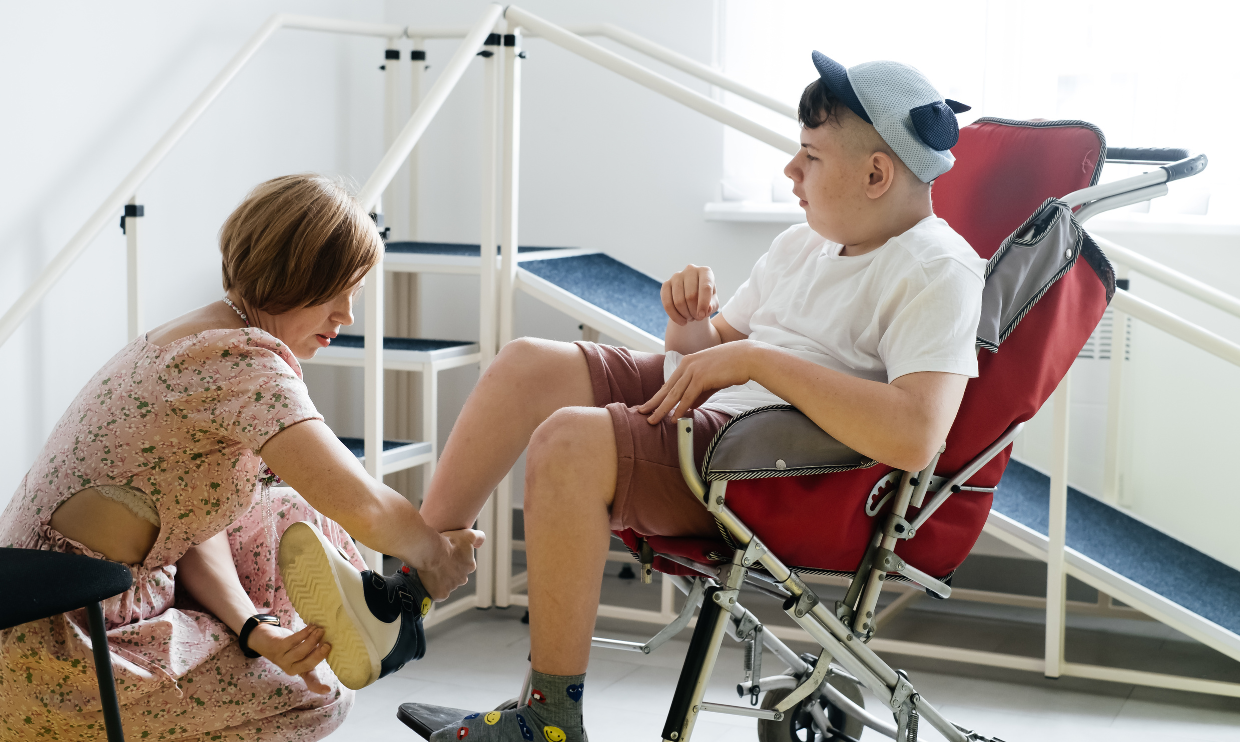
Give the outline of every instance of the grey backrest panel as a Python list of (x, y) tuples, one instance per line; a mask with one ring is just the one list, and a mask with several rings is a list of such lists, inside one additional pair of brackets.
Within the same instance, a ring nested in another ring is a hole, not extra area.
[(841, 443), (828, 434), (802, 413), (791, 406), (781, 405), (748, 411), (735, 417), (718, 432), (708, 448), (703, 465), (704, 478), (708, 480), (789, 476), (822, 473), (872, 466), (875, 462)]
[(1075, 264), (1085, 239), (1085, 233), (1072, 218), (1070, 209), (1061, 201), (1049, 198), (1018, 230), (1003, 243), (988, 263), (977, 337), (978, 345), (994, 352), (1045, 292)]

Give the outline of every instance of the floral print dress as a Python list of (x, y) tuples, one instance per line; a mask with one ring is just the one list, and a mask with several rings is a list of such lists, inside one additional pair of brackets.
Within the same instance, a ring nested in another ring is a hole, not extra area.
[[(226, 529), (240, 580), (259, 611), (280, 615), (284, 626), (296, 630), (302, 626), (285, 594), (274, 558), (280, 535), (294, 521), (313, 521), (362, 569), (363, 564), (347, 534), (286, 487), (266, 488), (259, 451), (270, 437), (295, 422), (321, 418), (308, 396), (297, 360), (279, 340), (259, 329), (210, 330), (157, 347), (140, 338), (126, 346), (95, 375), (66, 411), (0, 519), (0, 545), (101, 556), (50, 528), (51, 513), (71, 495), (95, 485), (121, 485), (143, 490), (157, 508), (161, 531), (144, 562), (132, 565), (133, 588), (103, 603), (126, 740), (317, 740), (337, 728), (354, 700), (323, 663), (318, 672), (332, 690), (324, 695), (310, 693), (301, 677), (287, 675), (267, 659), (246, 659), (228, 626), (176, 591), (176, 563), (191, 548)], [(94, 740), (106, 738), (85, 612), (78, 611), (0, 631), (0, 740)], [(31, 578), (70, 581), (74, 576), (52, 574)]]

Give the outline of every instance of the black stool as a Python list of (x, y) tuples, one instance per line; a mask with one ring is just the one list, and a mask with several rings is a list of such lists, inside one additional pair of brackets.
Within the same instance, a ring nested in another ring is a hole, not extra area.
[(101, 601), (126, 591), (133, 584), (130, 569), (121, 564), (74, 554), (26, 549), (0, 548), (0, 630), (86, 607), (87, 612), (106, 731), (109, 742), (123, 742), (120, 713), (103, 616)]

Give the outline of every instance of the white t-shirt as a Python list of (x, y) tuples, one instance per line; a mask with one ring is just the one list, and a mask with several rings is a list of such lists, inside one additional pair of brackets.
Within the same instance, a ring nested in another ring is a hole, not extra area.
[[(975, 340), (979, 320), (986, 262), (943, 220), (931, 215), (877, 249), (860, 256), (841, 256), (842, 246), (818, 235), (806, 223), (792, 227), (777, 237), (768, 252), (757, 261), (750, 276), (721, 311), (726, 322), (750, 339), (775, 346), (806, 360), (858, 378), (887, 382), (909, 373), (929, 371), (954, 373), (969, 377), (977, 376)], [(761, 406), (785, 403), (755, 381), (718, 391), (702, 407), (734, 415)], [(683, 356), (668, 351), (664, 371), (669, 378)]]

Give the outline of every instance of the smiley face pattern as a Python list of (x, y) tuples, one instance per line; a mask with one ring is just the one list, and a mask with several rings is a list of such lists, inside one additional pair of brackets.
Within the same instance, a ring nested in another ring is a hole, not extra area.
[(470, 742), (584, 742), (587, 738), (582, 724), (581, 703), (584, 691), (584, 675), (572, 676), (551, 676), (534, 672), (531, 678), (535, 685), (525, 706), (516, 709), (470, 714), (457, 723), (440, 730), (431, 736), (431, 742), (461, 741), (468, 738)]

